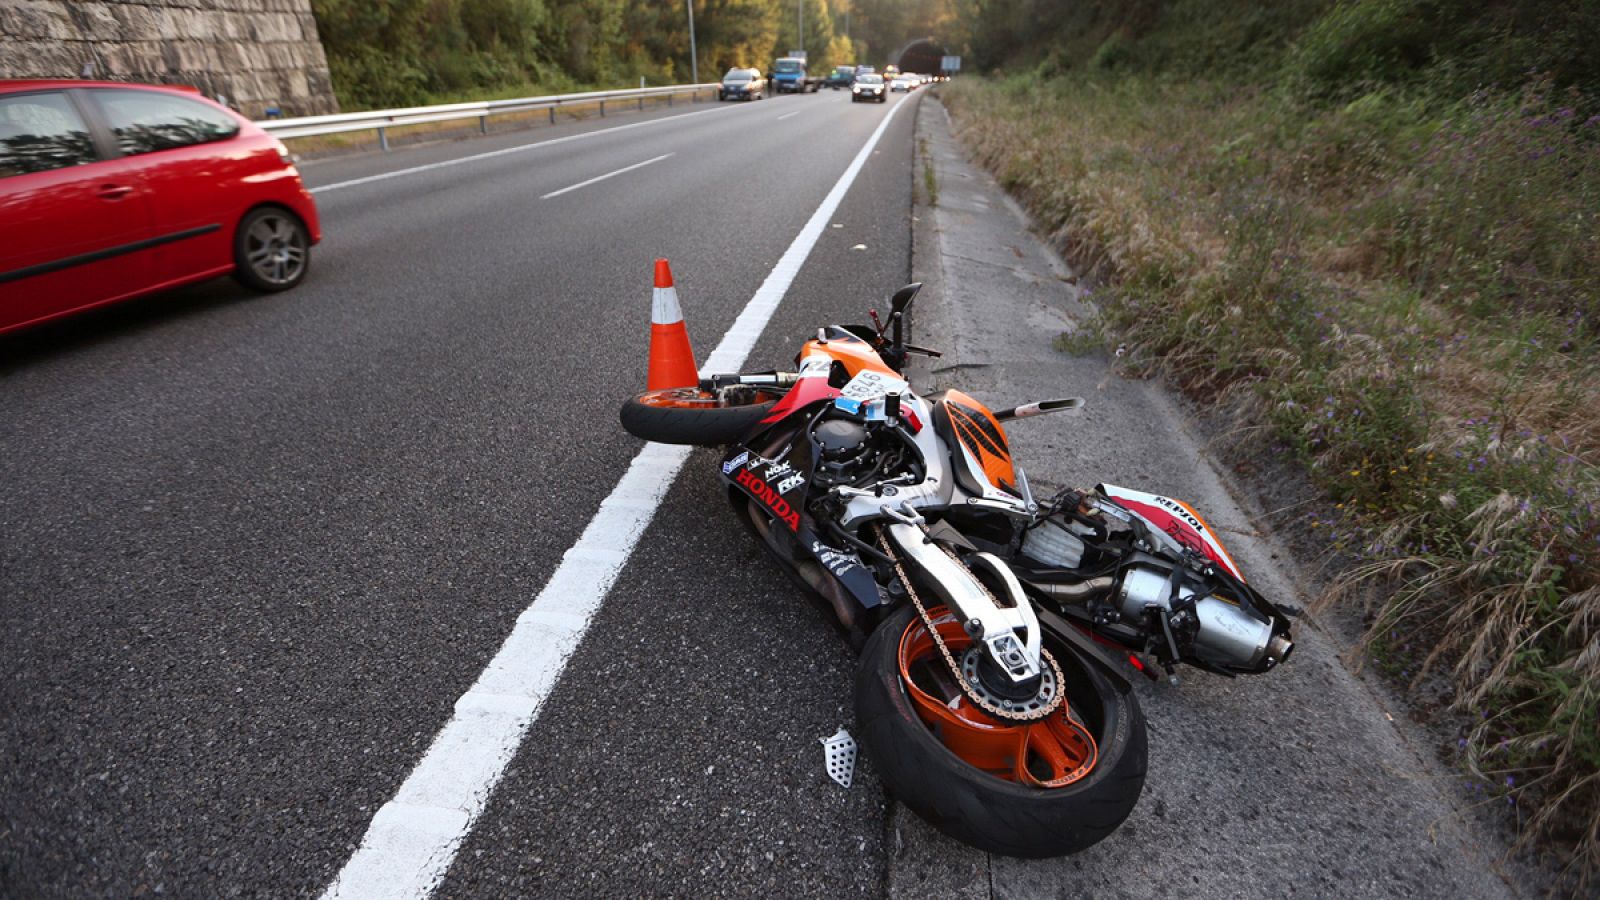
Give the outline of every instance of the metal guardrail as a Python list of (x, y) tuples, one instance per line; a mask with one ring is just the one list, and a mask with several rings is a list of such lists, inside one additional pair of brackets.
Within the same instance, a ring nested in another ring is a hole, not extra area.
[(282, 139), (376, 130), (383, 150), (389, 150), (387, 129), (393, 127), (478, 118), (480, 132), (487, 133), (489, 116), (547, 108), (551, 124), (555, 123), (557, 111), (564, 107), (598, 104), (601, 117), (605, 116), (606, 102), (636, 101), (642, 110), (645, 99), (665, 97), (670, 106), (675, 96), (689, 94), (692, 102), (699, 102), (699, 93), (717, 88), (717, 82), (610, 91), (602, 91), (491, 101), (452, 104), (329, 115), (256, 121), (258, 126)]

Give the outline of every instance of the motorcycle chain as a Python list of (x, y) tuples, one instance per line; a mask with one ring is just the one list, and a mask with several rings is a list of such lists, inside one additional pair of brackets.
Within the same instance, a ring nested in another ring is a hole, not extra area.
[[(893, 564), (896, 574), (906, 589), (908, 596), (947, 664), (955, 681), (968, 701), (995, 718), (1014, 723), (1030, 723), (1044, 720), (1061, 708), (1065, 697), (1065, 683), (1061, 667), (1045, 648), (1040, 648), (1041, 661), (1048, 664), (1055, 679), (1056, 690), (1052, 699), (1040, 710), (1020, 713), (1008, 711), (994, 704), (978, 694), (965, 677), (960, 666), (918, 595), (911, 580), (906, 574), (899, 558), (891, 547), (884, 530), (880, 528), (877, 535), (880, 545)], [(988, 589), (980, 580), (978, 586), (992, 602), (996, 601)], [(960, 565), (960, 560), (941, 543), (940, 548)]]

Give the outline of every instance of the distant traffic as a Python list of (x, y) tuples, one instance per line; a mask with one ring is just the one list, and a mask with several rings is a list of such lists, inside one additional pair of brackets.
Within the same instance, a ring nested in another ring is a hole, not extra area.
[(947, 76), (903, 71), (894, 64), (885, 65), (881, 75), (874, 66), (866, 64), (838, 64), (828, 76), (811, 76), (806, 57), (791, 55), (775, 60), (768, 78), (758, 68), (738, 66), (728, 69), (717, 90), (717, 100), (759, 100), (771, 93), (814, 93), (824, 87), (834, 90), (851, 89), (853, 102), (886, 102), (890, 92), (908, 93), (926, 84), (947, 80)]

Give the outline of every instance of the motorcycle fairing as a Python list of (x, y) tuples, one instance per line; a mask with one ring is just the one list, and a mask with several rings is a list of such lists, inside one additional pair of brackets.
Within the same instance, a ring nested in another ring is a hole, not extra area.
[(815, 536), (807, 526), (803, 525), (799, 537), (802, 544), (832, 576), (840, 581), (865, 609), (879, 606), (883, 599), (876, 580), (870, 570), (861, 560), (858, 554), (831, 546)]
[(811, 526), (809, 516), (802, 511), (810, 462), (807, 445), (799, 445), (790, 450), (785, 459), (770, 459), (742, 444), (732, 448), (722, 463), (722, 473), (730, 483), (765, 509), (776, 523), (780, 523), (793, 533), (796, 544), (807, 552), (865, 608), (872, 608), (883, 602), (876, 579), (857, 553), (836, 547), (822, 540)]
[(894, 378), (901, 377), (899, 373), (884, 362), (882, 358), (870, 343), (848, 330), (833, 325), (823, 329), (819, 338), (809, 341), (803, 346), (800, 356), (803, 360), (820, 354), (842, 365), (849, 377), (853, 378), (865, 371), (875, 372)]
[(980, 402), (960, 391), (949, 390), (930, 398), (935, 424), (944, 438), (961, 451), (954, 460), (958, 482), (971, 493), (981, 497), (996, 490), (1009, 495), (1017, 495), (1017, 477), (1004, 430), (991, 411)]
[(842, 366), (847, 378), (852, 379), (864, 372), (878, 373), (892, 379), (901, 379), (900, 374), (887, 365), (868, 342), (852, 332), (837, 326), (829, 326), (821, 330), (819, 337), (805, 343), (797, 359), (799, 376), (796, 383), (763, 420), (762, 424), (774, 423), (820, 399), (831, 399), (841, 396), (841, 391), (829, 383), (834, 365)]
[(801, 527), (801, 510), (806, 475), (795, 467), (790, 460), (769, 459), (741, 445), (723, 463), (723, 474), (730, 482), (766, 509), (775, 522), (780, 522), (792, 532), (799, 532)]
[(830, 385), (825, 374), (821, 376), (806, 376), (802, 373), (804, 377), (800, 377), (795, 384), (761, 421), (760, 425), (768, 425), (779, 422), (796, 412), (820, 400), (830, 400), (840, 396), (840, 391)]
[(1225, 569), (1242, 583), (1246, 581), (1239, 569), (1216, 536), (1214, 531), (1193, 509), (1183, 502), (1162, 496), (1106, 484), (1096, 486), (1097, 491), (1140, 519), (1154, 531), (1169, 538), (1185, 549), (1200, 553)]

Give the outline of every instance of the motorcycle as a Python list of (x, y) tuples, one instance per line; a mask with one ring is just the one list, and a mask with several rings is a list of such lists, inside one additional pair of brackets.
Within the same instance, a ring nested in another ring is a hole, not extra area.
[(650, 391), (625, 401), (620, 420), (629, 433), (649, 441), (725, 448), (720, 470), (733, 511), (793, 579), (823, 605), (860, 654), (854, 688), (858, 737), (891, 793), (946, 834), (989, 853), (1045, 858), (1078, 852), (1107, 836), (1131, 814), (1146, 774), (1147, 727), (1124, 663), (1155, 677), (1137, 654), (1151, 655), (1170, 677), (1179, 663), (1228, 676), (1266, 672), (1289, 658), (1293, 645), (1286, 615), (1249, 586), (1211, 527), (1187, 503), (1106, 483), (1037, 500), (1009, 448), (1004, 423), (1080, 407), (1082, 400), (1057, 398), (994, 411), (957, 389), (919, 396), (906, 375), (910, 356), (940, 354), (905, 341), (908, 311), (921, 285), (911, 283), (892, 296), (886, 322), (872, 309), (872, 325), (826, 326), (800, 348), (795, 371), (703, 375), (696, 386)]

